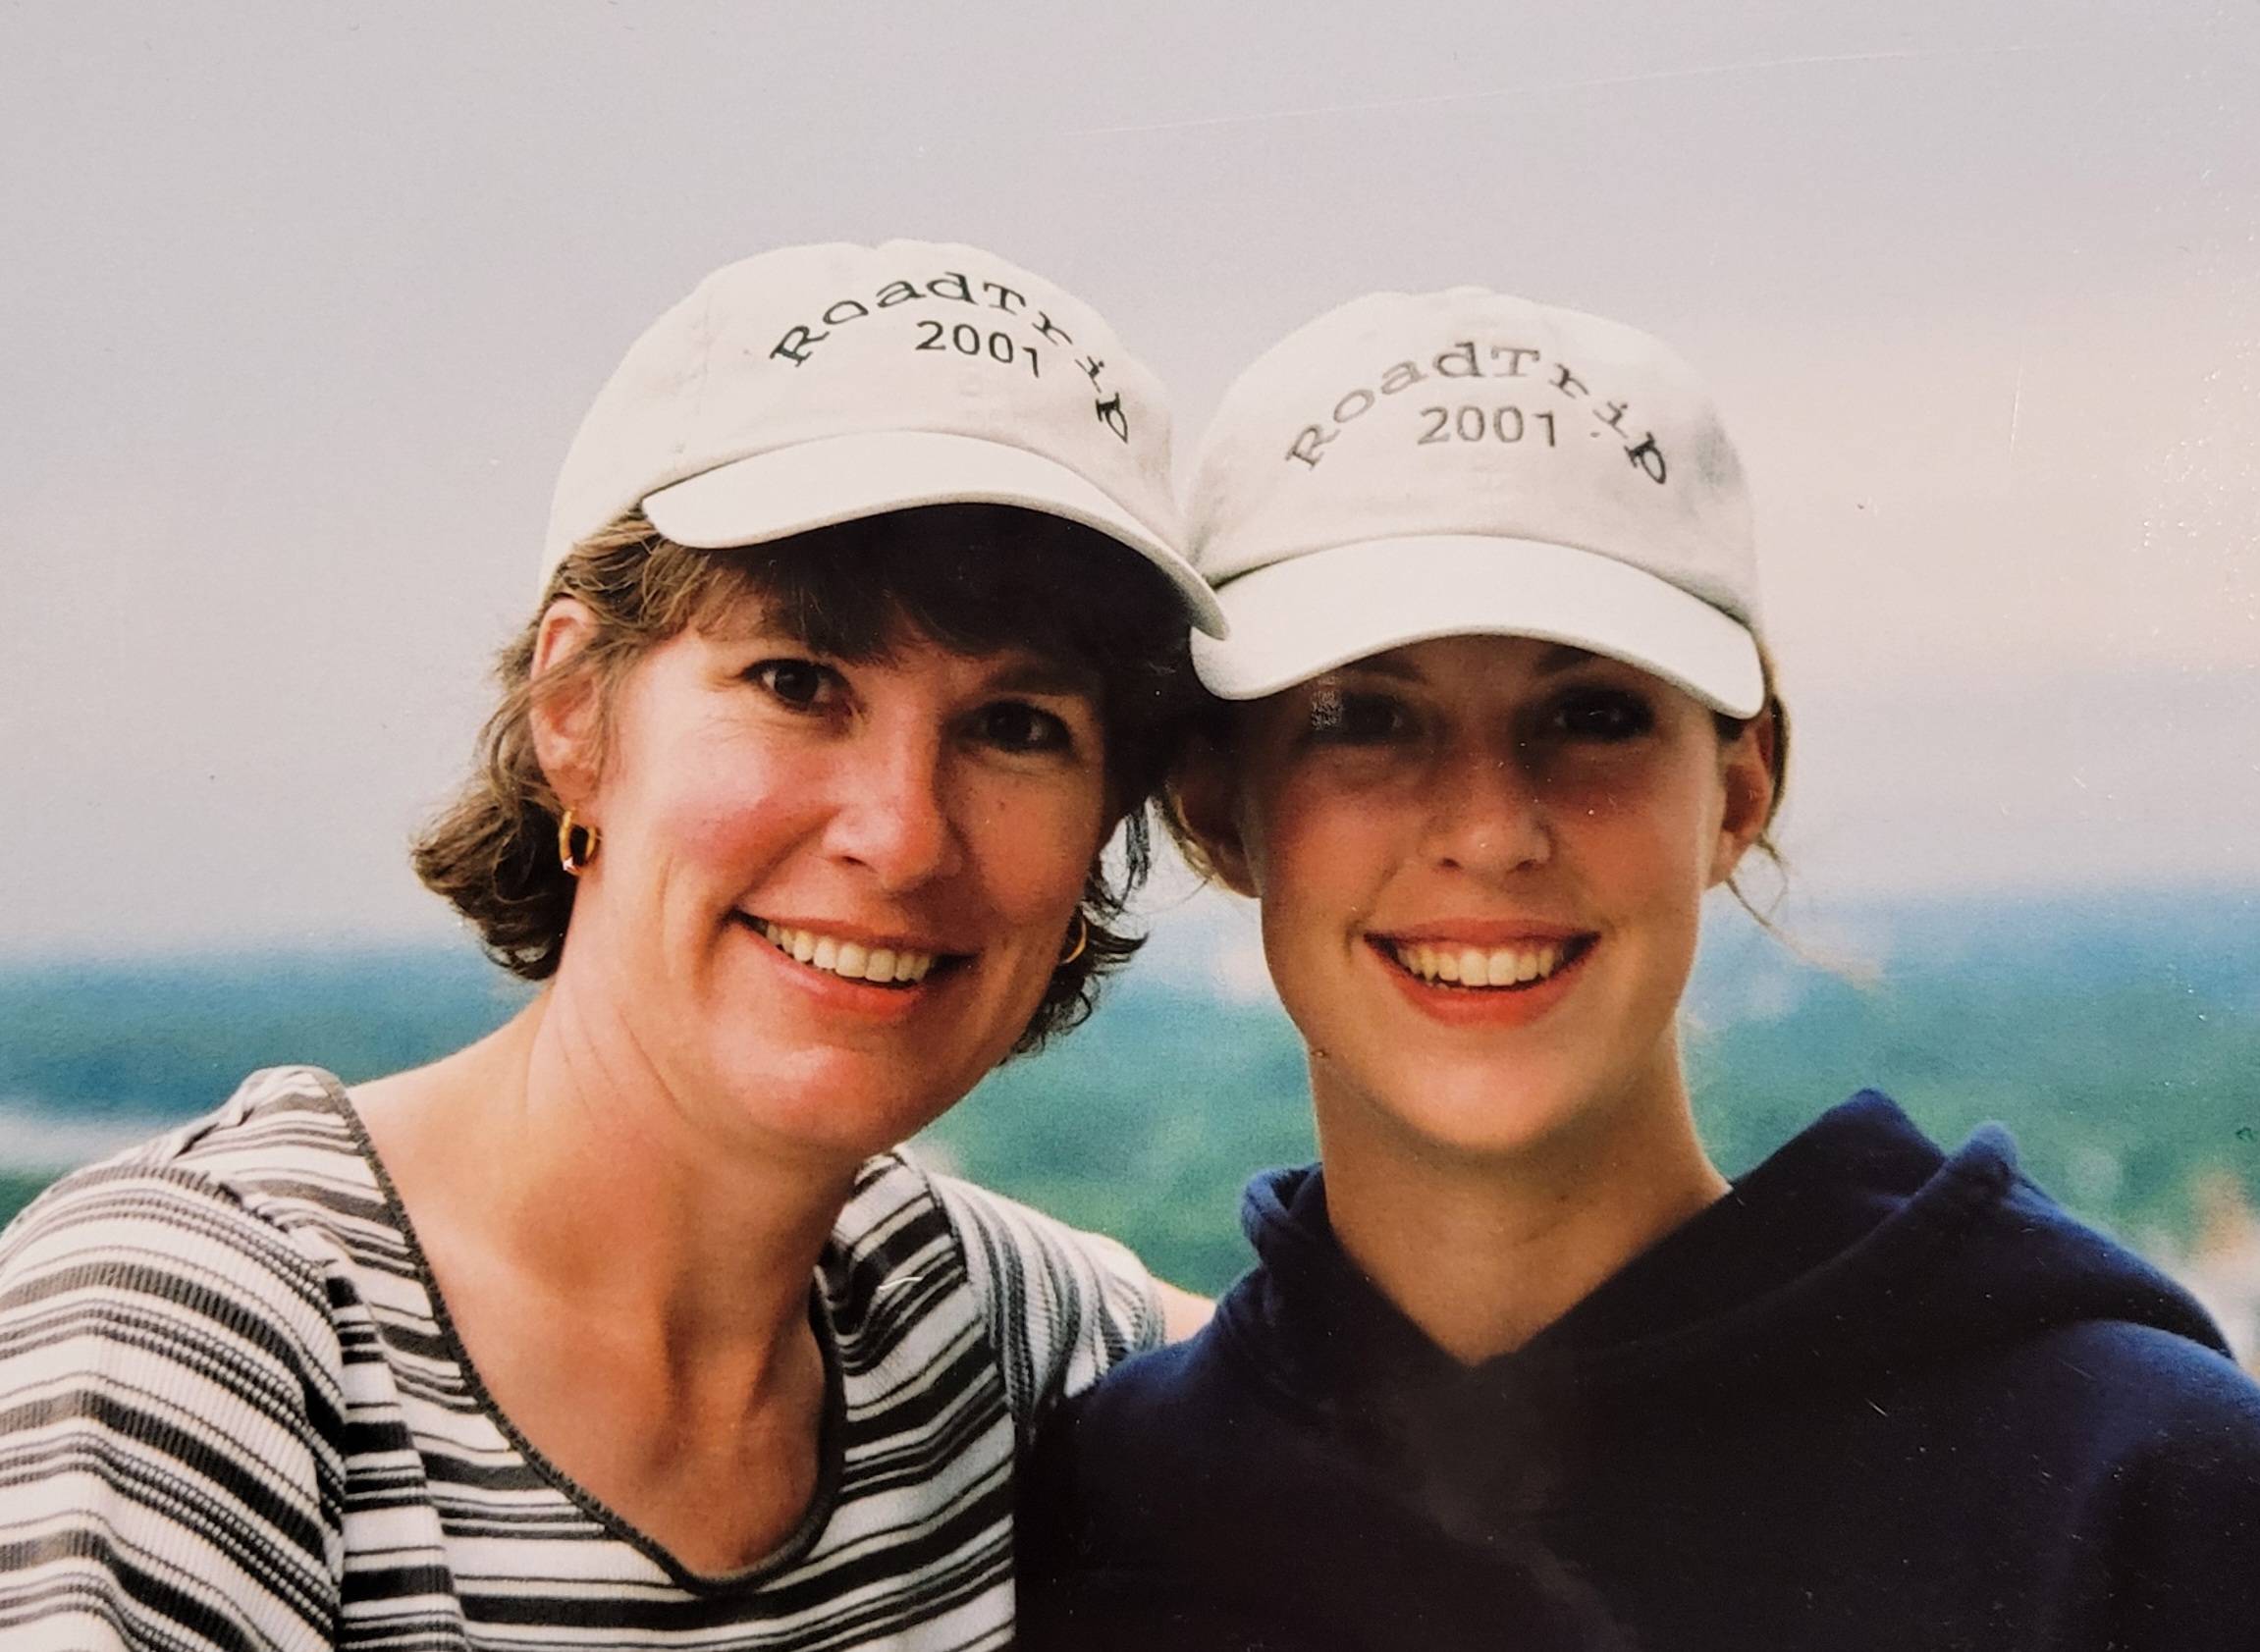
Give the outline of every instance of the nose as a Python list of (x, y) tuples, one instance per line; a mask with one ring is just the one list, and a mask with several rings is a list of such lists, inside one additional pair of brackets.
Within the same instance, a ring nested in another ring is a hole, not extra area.
[(964, 847), (949, 791), (944, 753), (938, 739), (908, 736), (888, 741), (872, 741), (838, 778), (837, 800), (827, 828), (826, 846), (834, 857), (865, 867), (888, 890), (905, 890), (953, 875), (964, 866)]
[(1432, 862), (1481, 876), (1501, 876), (1543, 863), (1553, 854), (1553, 833), (1544, 791), (1514, 745), (1470, 741), (1450, 749), (1426, 778), (1428, 800), (1424, 847)]

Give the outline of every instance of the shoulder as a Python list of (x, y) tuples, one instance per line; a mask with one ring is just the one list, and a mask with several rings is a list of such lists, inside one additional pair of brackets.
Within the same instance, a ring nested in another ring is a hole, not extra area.
[(2233, 1579), (2250, 1576), (2250, 1557), (2260, 1550), (2260, 1389), (2226, 1358), (2173, 1333), (2145, 1325), (2097, 1323), (2071, 1329), (2045, 1344), (2047, 1356), (2064, 1363), (2088, 1396), (2073, 1466), (2085, 1474), (2092, 1542), (2110, 1645), (2186, 1651), (2248, 1645), (2256, 1591)]
[(2260, 1546), (2260, 1388), (2226, 1357), (2174, 1331), (2143, 1323), (2098, 1318), (2060, 1326), (1966, 1359), (1941, 1396), (1962, 1396), (1956, 1413), (1964, 1430), (1997, 1442), (2081, 1502), (2102, 1524), (2131, 1543), (2168, 1542), (2167, 1531), (2185, 1526), (2237, 1527)]
[(2095, 1323), (2071, 1329), (2058, 1339), (2054, 1354), (2102, 1389), (2096, 1409), (2116, 1420), (2127, 1454), (2170, 1476), (2220, 1474), (2225, 1491), (2260, 1508), (2260, 1386), (2226, 1357), (2170, 1331), (2142, 1324)]
[(138, 1344), (158, 1325), (188, 1326), (300, 1362), (309, 1351), (323, 1363), (336, 1362), (331, 1282), (338, 1250), (339, 1199), (373, 1197), (374, 1183), (339, 1108), (334, 1080), (312, 1068), (256, 1073), (220, 1108), (166, 1135), (60, 1179), (23, 1211), (0, 1239), (0, 1315), (20, 1324), (29, 1314), (46, 1323), (101, 1324)]
[(929, 1210), (942, 1225), (1000, 1369), (1010, 1410), (1024, 1429), (1065, 1395), (1078, 1392), (1130, 1353), (1157, 1345), (1162, 1335), (1161, 1307), (1153, 1278), (1129, 1250), (1106, 1237), (1077, 1230), (1022, 1203), (947, 1175), (933, 1173), (900, 1151), (870, 1161), (847, 1214), (868, 1203), (890, 1208)]
[[(1001, 1270), (1040, 1277), (1050, 1286), (1065, 1288), (1074, 1282), (1095, 1282), (1145, 1304), (1153, 1303), (1153, 1278), (1129, 1248), (1104, 1235), (1075, 1228), (1028, 1205), (954, 1177), (922, 1171), (977, 1272)], [(1152, 1314), (1158, 1323), (1157, 1305)]]
[(1130, 1347), (1150, 1347), (1160, 1339), (1160, 1308), (1152, 1276), (1130, 1249), (1104, 1235), (1079, 1229), (1016, 1200), (949, 1175), (930, 1172), (900, 1153), (892, 1156), (923, 1181), (963, 1252), (969, 1277), (985, 1299), (1031, 1298), (1058, 1305), (1082, 1298), (1121, 1319), (1131, 1334)]
[(186, 1644), (207, 1628), (225, 1628), (229, 1644), (326, 1645), (344, 1548), (342, 1518), (349, 1472), (347, 1362), (335, 1310), (350, 1288), (331, 1226), (313, 1218), (323, 1177), (340, 1173), (320, 1115), (329, 1093), (315, 1077), (259, 1075), (216, 1113), (57, 1183), (0, 1236), (0, 1457), (34, 1494), (37, 1518), (0, 1557), (0, 1617), (54, 1644)]

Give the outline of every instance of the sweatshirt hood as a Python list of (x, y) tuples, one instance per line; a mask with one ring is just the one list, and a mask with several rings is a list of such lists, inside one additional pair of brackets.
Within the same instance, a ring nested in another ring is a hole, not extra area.
[(1585, 1411), (1636, 1409), (1667, 1390), (1676, 1409), (1778, 1404), (1783, 1395), (1853, 1385), (2090, 1319), (2144, 1324), (2224, 1353), (2222, 1337), (2192, 1299), (2161, 1271), (2075, 1219), (2019, 1174), (2008, 1133), (1987, 1125), (1948, 1156), (1883, 1095), (1866, 1091), (1832, 1110), (1735, 1184), (1724, 1198), (1641, 1253), (1524, 1348), (1474, 1368), (1460, 1366), (1412, 1325), (1338, 1249), (1327, 1217), (1323, 1174), (1318, 1167), (1268, 1172), (1248, 1186), (1242, 1222), (1262, 1261), (1218, 1305), (1219, 1335), (1282, 1397), (1332, 1411), (1371, 1391), (1447, 1393), (1469, 1402), (1571, 1395)]

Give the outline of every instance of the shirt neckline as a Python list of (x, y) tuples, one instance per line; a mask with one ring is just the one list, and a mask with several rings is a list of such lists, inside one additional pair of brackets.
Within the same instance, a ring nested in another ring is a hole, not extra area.
[(799, 1520), (780, 1543), (750, 1566), (724, 1573), (704, 1573), (682, 1565), (667, 1547), (640, 1529), (559, 1466), (523, 1434), (492, 1396), (459, 1335), (406, 1207), (345, 1085), (333, 1073), (309, 1067), (326, 1101), (337, 1111), (371, 1172), (425, 1300), (444, 1354), (458, 1368), (467, 1395), (541, 1479), (608, 1532), (658, 1565), (678, 1587), (691, 1594), (709, 1596), (751, 1592), (806, 1558), (821, 1537), (836, 1508), (844, 1471), (846, 1412), (843, 1366), (820, 1269), (811, 1281), (809, 1314), (825, 1370), (825, 1393), (819, 1427), (817, 1487)]

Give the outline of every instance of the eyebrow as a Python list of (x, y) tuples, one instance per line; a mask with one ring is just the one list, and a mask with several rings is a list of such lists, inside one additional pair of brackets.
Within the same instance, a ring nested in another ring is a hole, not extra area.
[(1551, 675), (1591, 663), (1600, 657), (1587, 649), (1563, 643), (1555, 643), (1548, 646), (1535, 667), (1535, 674)]
[[(1415, 685), (1423, 680), (1421, 671), (1385, 654), (1353, 661), (1335, 668), (1335, 674), (1376, 676)], [(1590, 664), (1601, 657), (1587, 649), (1564, 643), (1550, 643), (1534, 667), (1534, 674), (1541, 676), (1553, 675)]]
[(1335, 667), (1324, 675), (1363, 675), (1376, 676), (1407, 683), (1419, 683), (1422, 679), (1421, 673), (1411, 667), (1385, 656), (1371, 656), (1348, 662)]
[[(1003, 662), (987, 683), (990, 691), (1010, 694), (1098, 697), (1103, 686), (1099, 672), (1030, 654)], [(705, 636), (730, 646), (777, 647), (807, 652), (820, 658), (840, 658), (851, 664), (888, 663), (894, 651), (884, 647), (867, 656), (834, 656), (790, 627), (765, 615), (741, 624), (700, 628)]]
[(1098, 694), (1100, 683), (1097, 673), (1039, 657), (1029, 657), (1006, 664), (989, 681), (989, 688), (994, 692), (1047, 696), (1092, 696)]

